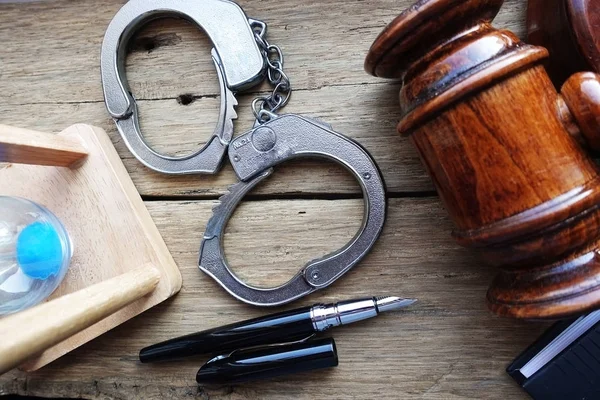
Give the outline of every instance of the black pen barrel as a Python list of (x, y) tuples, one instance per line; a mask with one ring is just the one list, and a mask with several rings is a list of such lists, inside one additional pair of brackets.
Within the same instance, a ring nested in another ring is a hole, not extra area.
[(283, 312), (232, 324), (192, 334), (162, 342), (145, 348), (141, 350), (139, 356), (142, 363), (172, 360), (200, 354), (215, 354), (253, 346), (299, 340), (311, 335), (315, 331), (311, 317), (311, 306), (299, 309)]

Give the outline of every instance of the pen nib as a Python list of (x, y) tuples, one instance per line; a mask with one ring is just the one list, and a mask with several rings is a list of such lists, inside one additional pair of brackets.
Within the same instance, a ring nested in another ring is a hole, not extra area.
[(411, 305), (417, 301), (416, 299), (407, 299), (394, 296), (387, 296), (383, 297), (377, 297), (375, 300), (377, 308), (378, 313), (396, 310), (406, 307)]

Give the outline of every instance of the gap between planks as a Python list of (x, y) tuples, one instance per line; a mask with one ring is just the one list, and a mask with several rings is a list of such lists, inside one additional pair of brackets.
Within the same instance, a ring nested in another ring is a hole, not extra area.
[[(198, 100), (207, 99), (220, 99), (220, 93), (211, 93), (202, 94), (184, 93), (177, 96), (155, 97), (135, 97), (136, 102), (143, 102), (166, 101), (174, 100), (184, 107)], [(383, 80), (376, 82), (342, 83), (325, 83), (316, 87), (294, 88), (292, 92), (316, 92), (324, 89), (333, 88), (347, 88), (368, 86), (401, 87), (401, 82), (397, 81), (387, 81)], [(59, 101), (51, 101), (23, 102), (11, 104), (13, 106), (50, 105), (68, 105), (91, 104), (104, 104), (104, 99), (91, 99), (93, 100)], [(262, 97), (268, 94), (272, 93), (272, 89), (263, 89), (245, 90), (241, 94), (246, 97)], [(180, 100), (185, 96), (189, 96), (191, 101), (185, 103)], [(217, 76), (212, 76), (215, 80)]]
[[(300, 193), (296, 194), (290, 193), (282, 193), (280, 194), (274, 193), (272, 194), (249, 194), (244, 197), (242, 201), (252, 202), (263, 201), (286, 200), (346, 200), (363, 199), (362, 193)], [(186, 195), (164, 196), (142, 195), (143, 202), (170, 201), (184, 201), (207, 200), (217, 200), (222, 196), (212, 195)], [(438, 197), (437, 192), (433, 191), (417, 191), (413, 192), (392, 192), (386, 193), (386, 199), (426, 198)]]

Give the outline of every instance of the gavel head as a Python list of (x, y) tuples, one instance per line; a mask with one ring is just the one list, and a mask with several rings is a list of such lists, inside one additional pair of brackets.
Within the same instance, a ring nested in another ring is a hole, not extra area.
[(581, 313), (600, 306), (600, 178), (598, 168), (582, 147), (584, 143), (600, 150), (600, 81), (594, 73), (576, 75), (565, 84), (562, 94), (557, 93), (543, 66), (548, 53), (544, 48), (524, 44), (513, 32), (492, 28), (491, 21), (500, 9), (503, 0), (421, 0), (397, 17), (376, 39), (366, 59), (366, 71), (380, 77), (403, 79), (400, 95), (401, 120), (398, 127), (400, 133), (409, 137), (416, 147), (456, 228), (453, 235), (461, 245), (477, 249), (486, 263), (499, 268), (499, 273), (490, 286), (487, 296), (488, 306), (498, 314), (520, 318), (553, 319)]

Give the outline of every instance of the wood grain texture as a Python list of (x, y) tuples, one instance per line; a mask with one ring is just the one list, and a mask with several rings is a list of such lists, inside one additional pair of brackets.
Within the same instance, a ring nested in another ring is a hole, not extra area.
[(89, 153), (84, 163), (74, 169), (16, 164), (5, 164), (0, 169), (0, 194), (27, 198), (44, 206), (56, 215), (69, 233), (73, 246), (73, 256), (68, 270), (61, 284), (49, 299), (54, 299), (101, 282), (148, 264), (156, 266), (160, 273), (160, 282), (151, 295), (141, 298), (93, 325), (31, 359), (26, 366), (27, 370), (37, 369), (136, 315), (174, 295), (181, 287), (181, 276), (178, 269), (106, 133), (100, 129), (87, 125), (79, 124), (68, 128), (60, 134), (81, 141)]
[[(393, 130), (400, 117), (397, 105), (397, 84), (380, 81), (364, 73), (363, 60), (370, 44), (383, 26), (410, 4), (413, 0), (393, 0), (302, 2), (269, 0), (265, 1), (241, 1), (241, 5), (249, 16), (266, 20), (269, 25), (268, 41), (281, 46), (285, 55), (286, 69), (295, 91), (286, 112), (296, 112), (324, 119), (337, 130), (359, 140), (373, 155), (380, 165), (390, 192), (432, 191), (432, 185), (410, 144)], [(0, 52), (2, 66), (0, 74), (0, 112), (4, 123), (47, 132), (58, 132), (69, 122), (83, 122), (101, 127), (109, 133), (136, 185), (143, 195), (193, 196), (206, 197), (223, 192), (225, 186), (235, 180), (230, 167), (215, 177), (202, 176), (168, 177), (150, 171), (133, 158), (121, 141), (104, 107), (99, 68), (100, 49), (104, 31), (123, 1), (112, 0), (71, 2), (59, 0), (21, 4), (0, 4), (0, 38), (5, 45)], [(129, 83), (140, 104), (142, 129), (151, 145), (162, 151), (169, 149), (178, 154), (192, 151), (210, 136), (217, 117), (218, 100), (217, 81), (210, 57), (208, 39), (192, 26), (180, 21), (163, 20), (153, 23), (134, 40), (127, 67)], [(359, 193), (359, 187), (340, 169), (316, 162), (278, 168), (279, 178), (264, 186), (259, 193)], [(508, 0), (497, 20), (499, 26), (509, 28), (522, 36), (525, 32), (526, 0)], [(251, 127), (250, 103), (257, 91), (264, 93), (269, 86), (263, 85), (239, 96), (237, 134)]]
[[(451, 225), (438, 199), (392, 199), (389, 208), (389, 218), (381, 239), (363, 262), (331, 287), (297, 302), (295, 306), (377, 294), (394, 294), (418, 298), (419, 302), (404, 311), (332, 331), (338, 346), (340, 365), (336, 369), (287, 377), (271, 381), (228, 387), (197, 387), (194, 374), (207, 357), (171, 363), (143, 365), (137, 361), (137, 353), (144, 346), (176, 336), (264, 314), (265, 310), (245, 305), (235, 300), (197, 268), (198, 245), (214, 201), (156, 202), (146, 204), (182, 272), (184, 285), (178, 295), (65, 356), (40, 371), (27, 375), (16, 371), (0, 378), (0, 394), (8, 393), (93, 399), (279, 399), (283, 398), (366, 399), (376, 398), (413, 399), (526, 399), (525, 395), (504, 371), (509, 362), (542, 332), (548, 324), (528, 323), (495, 317), (485, 309), (484, 293), (494, 271), (479, 267), (478, 259), (456, 245), (447, 234)], [(226, 254), (235, 271), (250, 282), (267, 285), (283, 282), (297, 271), (301, 263), (343, 244), (358, 230), (362, 207), (361, 200), (275, 200), (245, 202), (231, 220), (226, 233)]]
[[(300, 301), (290, 307), (376, 294), (394, 294), (419, 297), (419, 303), (403, 312), (334, 331), (340, 355), (340, 366), (333, 370), (232, 387), (198, 387), (193, 379), (204, 358), (168, 364), (143, 366), (136, 361), (140, 348), (174, 336), (265, 314), (265, 310), (247, 306), (233, 299), (196, 268), (200, 239), (215, 198), (236, 180), (229, 165), (217, 176), (168, 177), (147, 170), (127, 151), (105, 109), (99, 79), (99, 53), (104, 30), (124, 0), (78, 1), (59, 0), (12, 5), (0, 4), (0, 64), (0, 112), (4, 123), (55, 133), (71, 122), (80, 121), (100, 126), (108, 132), (160, 230), (182, 272), (184, 284), (180, 294), (30, 375), (15, 371), (0, 378), (0, 393), (95, 399), (336, 399), (524, 399), (528, 396), (503, 372), (508, 363), (548, 326), (496, 318), (485, 309), (484, 294), (494, 271), (481, 267), (478, 259), (456, 245), (448, 235), (451, 225), (437, 198), (392, 198), (384, 234), (367, 259), (330, 288)], [(249, 0), (239, 2), (249, 16), (268, 21), (270, 41), (284, 48), (287, 72), (296, 91), (285, 110), (322, 118), (338, 130), (360, 141), (375, 157), (381, 168), (391, 197), (431, 194), (433, 187), (410, 141), (394, 132), (401, 115), (397, 98), (399, 84), (371, 78), (363, 70), (364, 55), (378, 32), (413, 0), (328, 1)], [(235, 272), (251, 283), (270, 286), (288, 280), (307, 260), (343, 245), (357, 231), (362, 213), (359, 187), (343, 169), (332, 164), (300, 160), (277, 168), (275, 175), (251, 194), (254, 201), (245, 201), (227, 228), (226, 253)], [(179, 154), (191, 151), (209, 137), (217, 116), (217, 85), (206, 37), (182, 21), (156, 21), (137, 36), (128, 59), (127, 76), (140, 105), (142, 130), (154, 148)], [(495, 23), (524, 37), (526, 0), (510, 0), (505, 3)], [(250, 102), (257, 93), (267, 93), (264, 85), (239, 96), (237, 135), (251, 126)], [(336, 200), (309, 200), (314, 197)]]
[(600, 14), (599, 10), (600, 2), (596, 0), (530, 0), (528, 5), (527, 20), (527, 26), (528, 32), (527, 39), (530, 43), (549, 48), (551, 58), (547, 65), (548, 73), (558, 89), (574, 72), (589, 71), (600, 72)]
[(87, 152), (78, 138), (68, 137), (7, 126), (8, 125), (0, 125), (0, 162), (6, 162), (36, 165), (57, 166), (62, 166), (69, 167), (87, 156)]
[(30, 309), (11, 315), (0, 320), (0, 374), (7, 372), (29, 359), (109, 316), (122, 308), (152, 292), (160, 281), (160, 273), (151, 263), (134, 270), (77, 291), (38, 305)]
[(593, 74), (579, 77), (566, 86), (562, 98), (557, 92), (542, 64), (549, 54), (545, 48), (525, 44), (512, 32), (495, 28), (491, 23), (503, 4), (504, 0), (468, 0), (457, 3), (451, 0), (430, 0), (420, 2), (394, 19), (374, 42), (366, 59), (367, 70), (378, 77), (401, 77), (400, 106), (402, 117), (397, 131), (411, 138), (457, 230), (452, 234), (460, 244), (480, 252), (488, 264), (499, 267), (499, 273), (491, 285), (487, 295), (489, 308), (500, 315), (533, 319), (556, 319), (578, 315), (600, 307), (600, 286), (597, 279), (600, 269), (596, 254), (600, 246), (599, 222), (600, 212), (600, 169), (573, 136), (576, 124), (589, 142), (595, 142), (598, 112), (599, 79)]
[[(600, 120), (598, 117), (600, 114), (600, 75), (592, 72), (580, 72), (573, 75), (566, 81), (561, 89), (561, 96), (568, 108), (570, 116), (567, 120), (574, 120), (578, 132), (569, 132), (572, 134), (587, 147), (596, 152), (600, 151)], [(567, 121), (566, 125), (571, 126)]]

